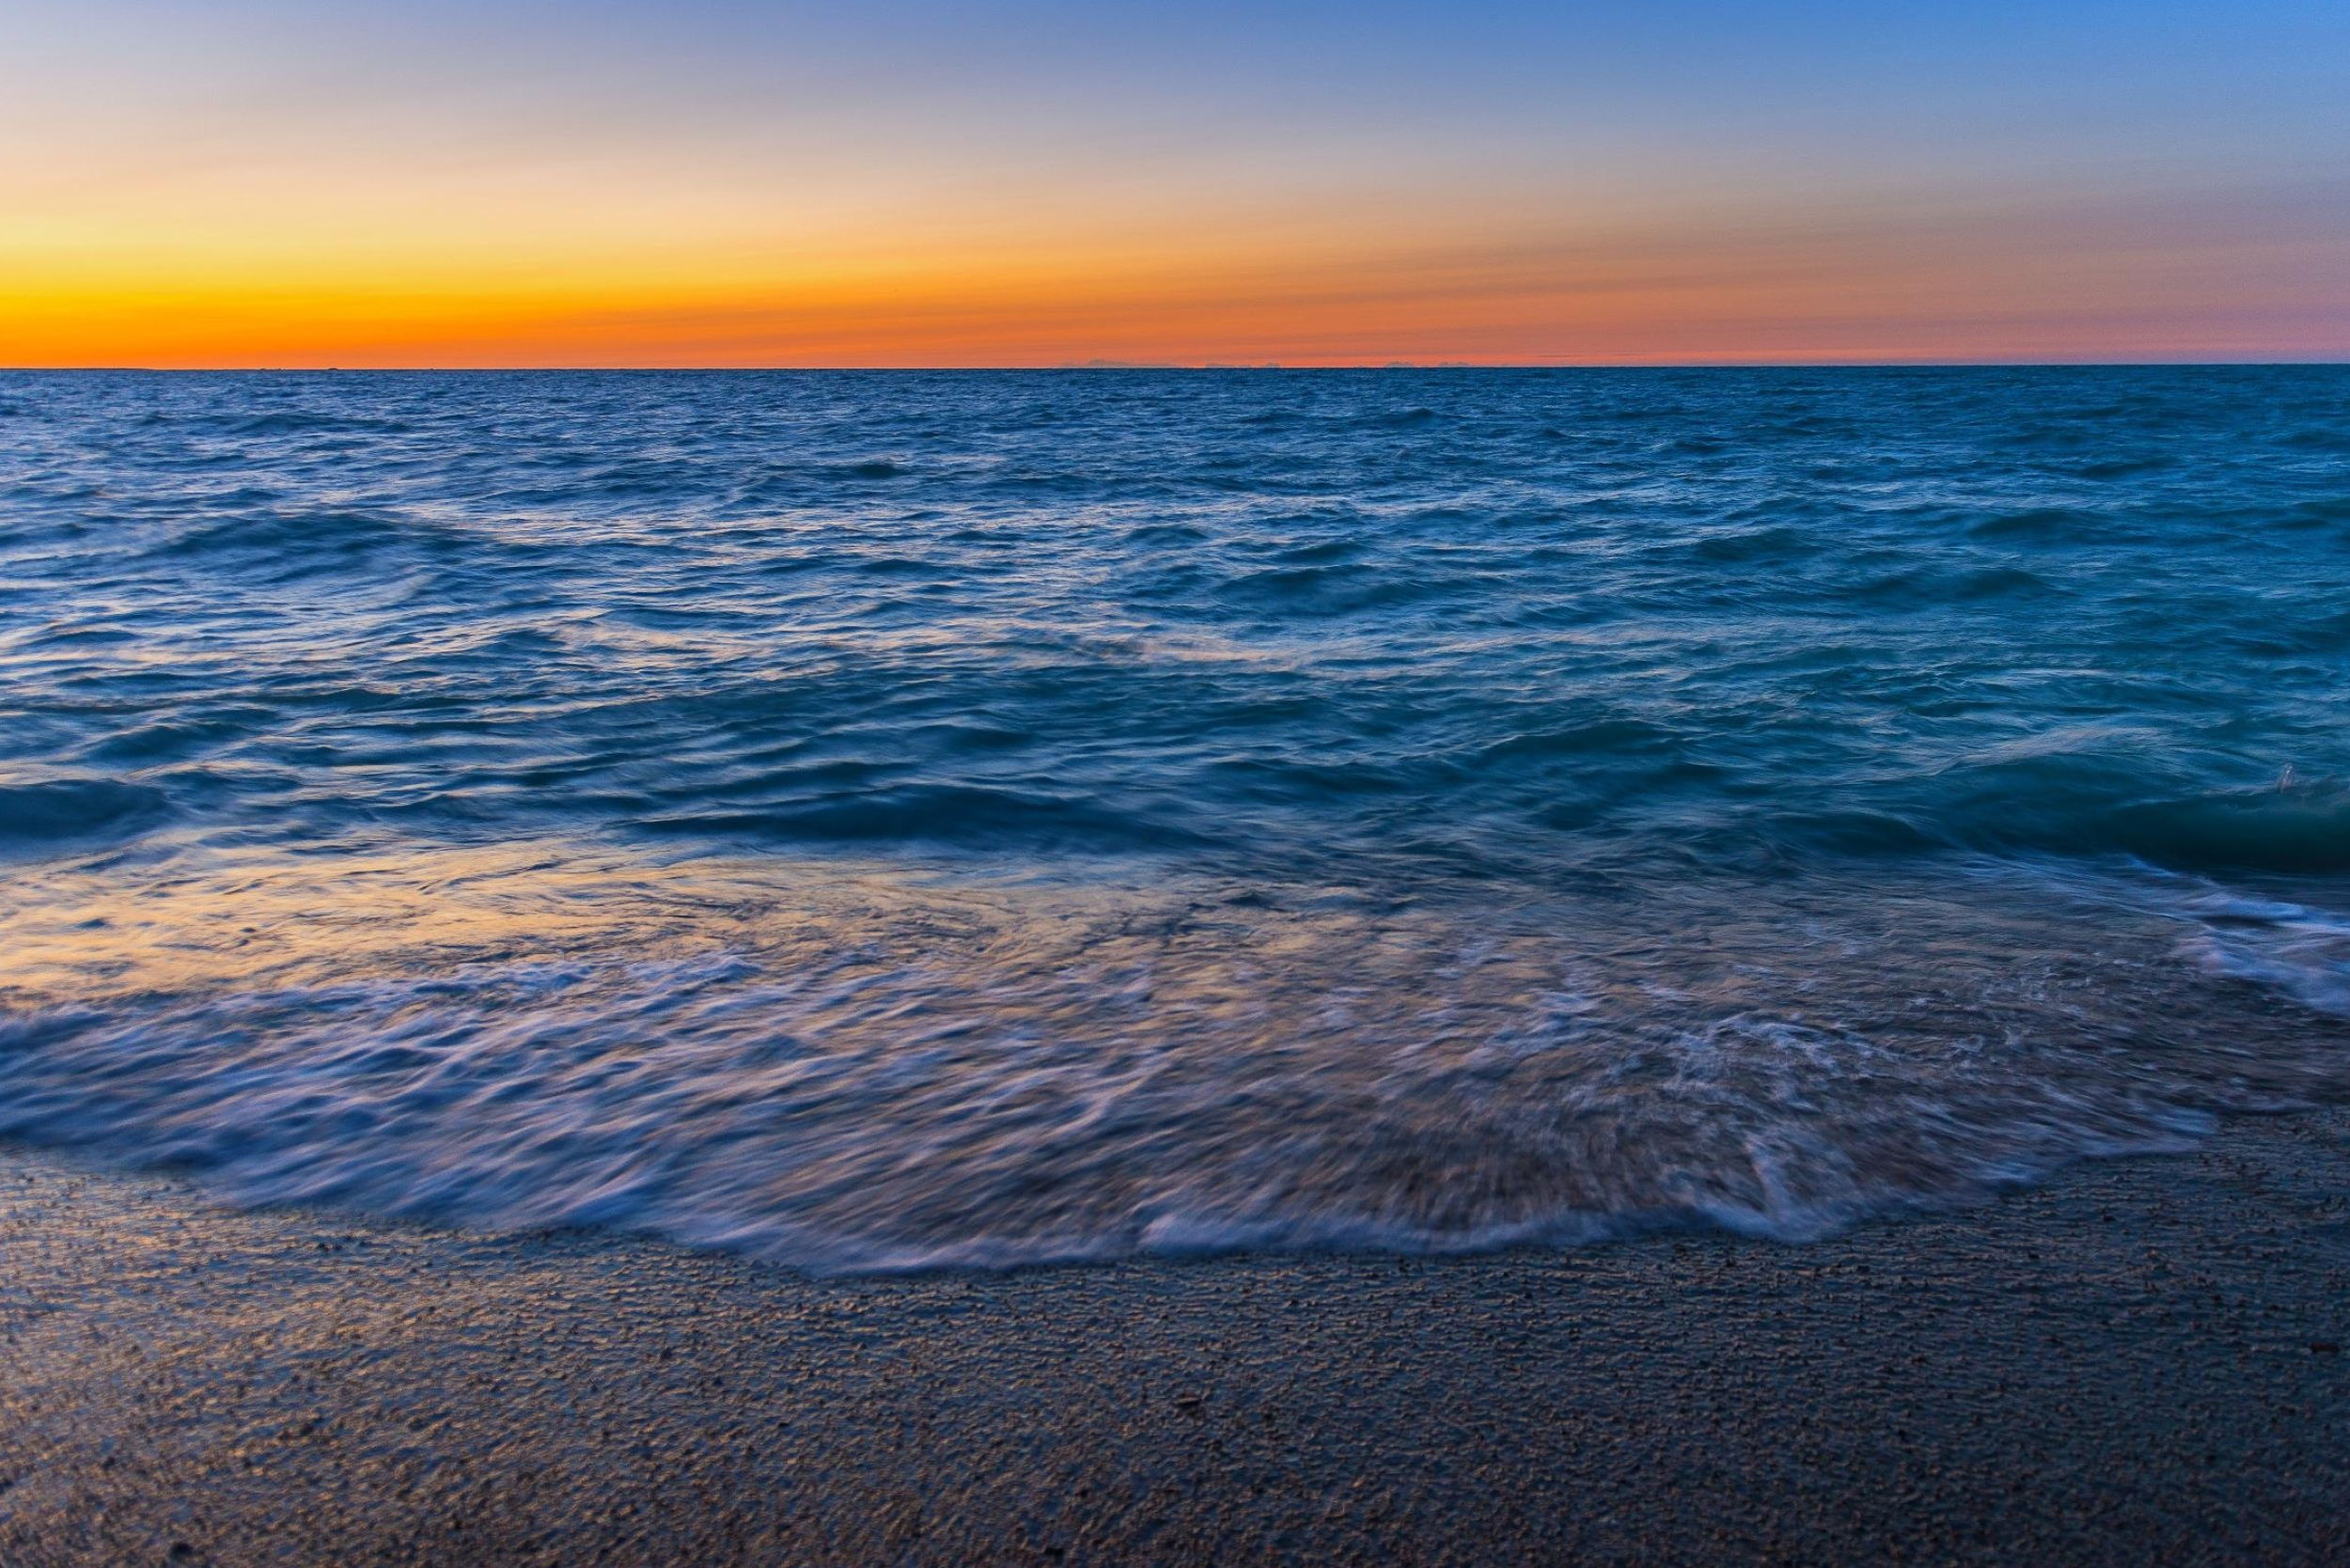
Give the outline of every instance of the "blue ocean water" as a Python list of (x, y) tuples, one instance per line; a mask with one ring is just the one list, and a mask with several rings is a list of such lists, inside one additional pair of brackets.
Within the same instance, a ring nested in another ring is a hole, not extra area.
[(0, 1137), (193, 1171), (218, 1194), (492, 1225), (619, 1225), (822, 1268), (990, 1263), (1226, 1247), (1474, 1247), (1706, 1223), (1799, 1238), (1872, 1214), (1967, 1200), (2086, 1155), (2184, 1147), (2227, 1114), (2342, 1099), (2350, 1065), (2350, 370), (2299, 368), (678, 374), (0, 374)]

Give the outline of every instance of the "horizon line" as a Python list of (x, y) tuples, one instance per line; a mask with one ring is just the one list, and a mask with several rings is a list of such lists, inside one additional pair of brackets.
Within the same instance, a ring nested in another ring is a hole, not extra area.
[(1427, 361), (1374, 360), (1319, 363), (1246, 362), (1072, 361), (1048, 364), (909, 365), (859, 363), (750, 365), (666, 364), (446, 364), (370, 366), (236, 364), (202, 365), (88, 364), (85, 365), (0, 365), (0, 374), (83, 374), (125, 373), (162, 375), (240, 374), (938, 374), (1067, 373), (1570, 370), (2029, 369), (2350, 368), (2350, 356), (2186, 359), (2079, 358), (1905, 359)]

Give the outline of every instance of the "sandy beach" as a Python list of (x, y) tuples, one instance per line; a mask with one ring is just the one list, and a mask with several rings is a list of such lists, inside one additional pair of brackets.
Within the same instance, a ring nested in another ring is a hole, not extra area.
[(2350, 1550), (2350, 1117), (2241, 1120), (2195, 1154), (2077, 1166), (2048, 1186), (1965, 1212), (1881, 1222), (1810, 1246), (1674, 1234), (1593, 1248), (1444, 1260), (1241, 1257), (1010, 1272), (815, 1279), (723, 1255), (578, 1232), (490, 1237), (299, 1213), (227, 1213), (170, 1179), (100, 1174), (19, 1152), (1, 1177), (0, 1559), (17, 1568), (119, 1563), (517, 1562), (2322, 1562)]
[(2350, 1568), (2350, 3), (1091, 5), (15, 0), (0, 31), (0, 1568)]
[(134, 1564), (2299, 1563), (2350, 1559), (2350, 371), (2335, 366), (1645, 368), (208, 372), (0, 371), (0, 1568)]

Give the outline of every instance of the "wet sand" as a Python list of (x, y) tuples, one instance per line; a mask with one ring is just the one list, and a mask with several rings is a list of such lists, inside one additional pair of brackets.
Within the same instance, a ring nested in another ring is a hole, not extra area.
[(308, 1214), (220, 1212), (171, 1179), (97, 1174), (20, 1152), (0, 1168), (0, 1561), (16, 1568), (150, 1562), (270, 1563), (2320, 1562), (2350, 1552), (2350, 1118), (2332, 1113), (2232, 1122), (2199, 1153), (2089, 1166), (1982, 1209), (1874, 1224), (1809, 1247), (1684, 1234), (1575, 1251), (1447, 1260), (1235, 1258), (977, 1275), (815, 1280), (738, 1259), (589, 1234), (479, 1237)]

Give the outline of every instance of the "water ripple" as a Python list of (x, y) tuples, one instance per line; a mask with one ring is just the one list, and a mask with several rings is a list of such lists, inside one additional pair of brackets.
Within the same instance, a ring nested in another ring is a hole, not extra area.
[(2090, 1152), (2176, 1146), (2221, 1114), (2341, 1096), (2350, 951), (2350, 373), (2326, 368), (2090, 370), (978, 374), (0, 375), (0, 588), (1, 1131), (206, 1171), (223, 1192), (500, 1223), (623, 1223), (824, 1267), (1011, 1261), (1202, 1245), (1476, 1247), (1700, 1222), (1804, 1235), (1859, 1214), (1965, 1199)]

